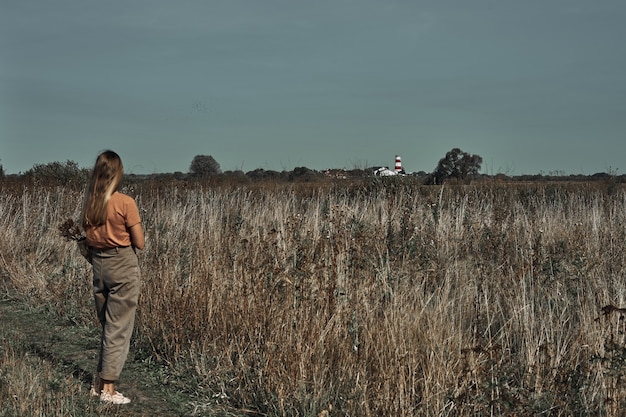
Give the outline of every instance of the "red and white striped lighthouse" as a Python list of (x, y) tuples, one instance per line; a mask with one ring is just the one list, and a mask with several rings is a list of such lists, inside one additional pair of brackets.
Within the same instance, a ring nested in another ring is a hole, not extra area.
[(401, 157), (398, 155), (396, 155), (395, 158), (395, 170), (396, 174), (398, 174), (403, 171), (401, 161)]

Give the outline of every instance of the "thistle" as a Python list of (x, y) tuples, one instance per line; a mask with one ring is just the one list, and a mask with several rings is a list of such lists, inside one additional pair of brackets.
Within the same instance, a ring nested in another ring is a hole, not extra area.
[(59, 231), (66, 241), (74, 241), (77, 243), (79, 250), (81, 254), (88, 262), (92, 263), (92, 256), (90, 248), (88, 246), (85, 234), (84, 234), (79, 225), (75, 223), (73, 219), (68, 219), (58, 227)]
[(73, 219), (67, 219), (64, 223), (59, 226), (58, 229), (63, 237), (68, 241), (72, 240), (77, 242), (86, 239), (86, 237), (82, 231), (78, 224), (75, 223)]

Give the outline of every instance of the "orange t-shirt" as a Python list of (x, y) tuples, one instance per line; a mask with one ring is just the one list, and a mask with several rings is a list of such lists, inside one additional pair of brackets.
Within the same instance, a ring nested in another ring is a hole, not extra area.
[(85, 232), (89, 246), (100, 249), (109, 248), (120, 246), (130, 246), (131, 244), (129, 229), (141, 221), (137, 205), (134, 199), (129, 196), (116, 191), (111, 197), (107, 206), (107, 219), (105, 224), (97, 227), (88, 227)]

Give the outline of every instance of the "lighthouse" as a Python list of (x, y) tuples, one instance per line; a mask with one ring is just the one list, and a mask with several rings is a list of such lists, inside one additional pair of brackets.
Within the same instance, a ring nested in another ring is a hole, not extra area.
[(403, 171), (402, 165), (401, 162), (401, 157), (398, 155), (396, 155), (395, 158), (395, 173), (398, 174), (402, 173)]

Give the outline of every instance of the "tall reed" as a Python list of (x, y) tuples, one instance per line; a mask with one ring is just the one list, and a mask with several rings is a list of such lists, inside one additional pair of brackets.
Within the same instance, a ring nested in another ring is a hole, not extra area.
[[(148, 247), (140, 254), (143, 282), (134, 350), (169, 365), (174, 378), (198, 397), (192, 408), (200, 415), (218, 406), (264, 415), (456, 416), (549, 413), (554, 415), (615, 414), (626, 405), (621, 382), (626, 372), (626, 349), (621, 331), (624, 301), (626, 192), (590, 184), (523, 184), (423, 187), (406, 180), (347, 184), (205, 187), (181, 184), (169, 187), (135, 185), (134, 192), (142, 212)], [(60, 188), (2, 194), (0, 198), (0, 247), (11, 281), (26, 294), (49, 303), (79, 323), (92, 322), (88, 284), (89, 268), (71, 244), (55, 236), (56, 226), (68, 217), (76, 217), (80, 193)]]

